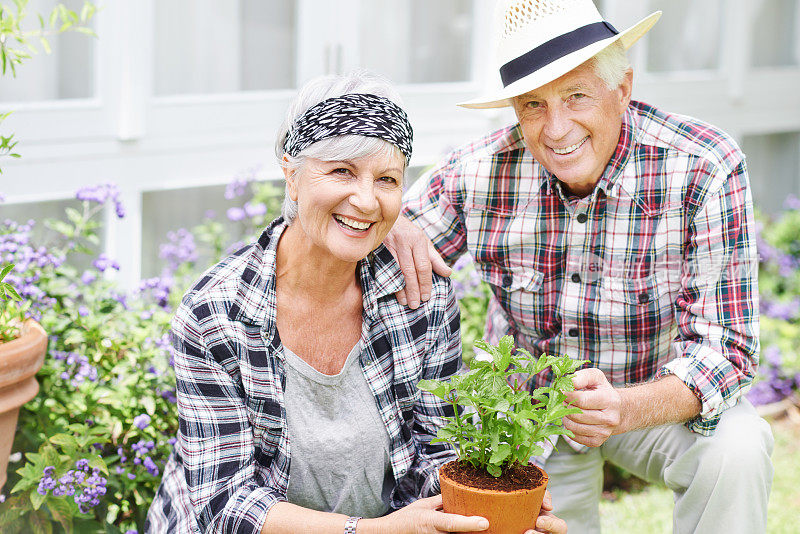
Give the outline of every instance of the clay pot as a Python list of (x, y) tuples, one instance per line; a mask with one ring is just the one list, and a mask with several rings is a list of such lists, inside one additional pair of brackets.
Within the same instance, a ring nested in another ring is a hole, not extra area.
[(440, 470), (440, 482), (444, 512), (470, 516), (480, 516), (486, 518), (490, 525), (488, 530), (472, 532), (466, 534), (521, 534), (529, 529), (533, 529), (541, 507), (549, 477), (544, 471), (540, 469), (543, 476), (541, 485), (532, 489), (522, 489), (509, 492), (476, 488), (464, 485), (449, 478), (444, 472), (445, 464)]
[(31, 319), (23, 324), (20, 337), (12, 341), (0, 344), (0, 490), (5, 483), (9, 457), (14, 439), (19, 409), (25, 403), (35, 397), (39, 389), (39, 385), (34, 376), (42, 366), (48, 343), (47, 335), (40, 325)]

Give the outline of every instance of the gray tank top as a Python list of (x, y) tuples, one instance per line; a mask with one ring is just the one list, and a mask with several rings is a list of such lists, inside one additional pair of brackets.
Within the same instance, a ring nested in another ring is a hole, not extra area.
[(389, 458), (390, 438), (378, 411), (375, 399), (358, 362), (361, 345), (359, 341), (349, 354), (341, 371), (336, 375), (324, 375), (285, 347), (286, 365), (285, 407), (291, 454), (287, 499), (290, 503), (316, 510), (370, 518), (382, 516), (388, 511), (389, 497), (394, 483)]

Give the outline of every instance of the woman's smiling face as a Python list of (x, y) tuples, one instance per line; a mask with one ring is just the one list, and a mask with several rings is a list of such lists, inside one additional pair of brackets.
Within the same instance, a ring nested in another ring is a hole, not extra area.
[(287, 194), (298, 203), (298, 213), (294, 222), (300, 225), (307, 239), (322, 253), (345, 262), (358, 262), (381, 244), (396, 220), (401, 209), (405, 160), (399, 150), (384, 150), (374, 155), (339, 161), (329, 161), (307, 158), (299, 168), (293, 171), (285, 170), (287, 181)]

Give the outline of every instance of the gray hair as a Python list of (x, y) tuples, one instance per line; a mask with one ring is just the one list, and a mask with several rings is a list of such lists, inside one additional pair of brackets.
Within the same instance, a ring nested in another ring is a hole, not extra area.
[(625, 47), (618, 40), (596, 54), (591, 60), (596, 75), (601, 78), (610, 90), (614, 90), (618, 88), (623, 81), (626, 73), (630, 66)]
[[(403, 154), (396, 146), (382, 139), (355, 135), (346, 135), (327, 138), (310, 145), (295, 156), (285, 155), (283, 147), (291, 125), (311, 107), (327, 99), (354, 93), (363, 93), (372, 94), (386, 98), (402, 106), (400, 96), (385, 78), (365, 70), (358, 70), (345, 75), (331, 75), (314, 78), (303, 86), (289, 106), (283, 123), (279, 128), (275, 144), (275, 153), (280, 165), (291, 170), (299, 169), (308, 157), (325, 161), (353, 159), (374, 155), (382, 155), (388, 152), (396, 155), (405, 161)], [(297, 203), (285, 194), (282, 210), (282, 214), (286, 221), (291, 223), (297, 215)]]

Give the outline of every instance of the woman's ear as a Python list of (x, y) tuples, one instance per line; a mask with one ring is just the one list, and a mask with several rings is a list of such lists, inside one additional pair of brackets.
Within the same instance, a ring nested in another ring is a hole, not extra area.
[(291, 166), (290, 165), (288, 154), (284, 154), (282, 161), (282, 167), (286, 182), (286, 193), (292, 201), (297, 202), (297, 185), (296, 181), (297, 177), (297, 169)]

